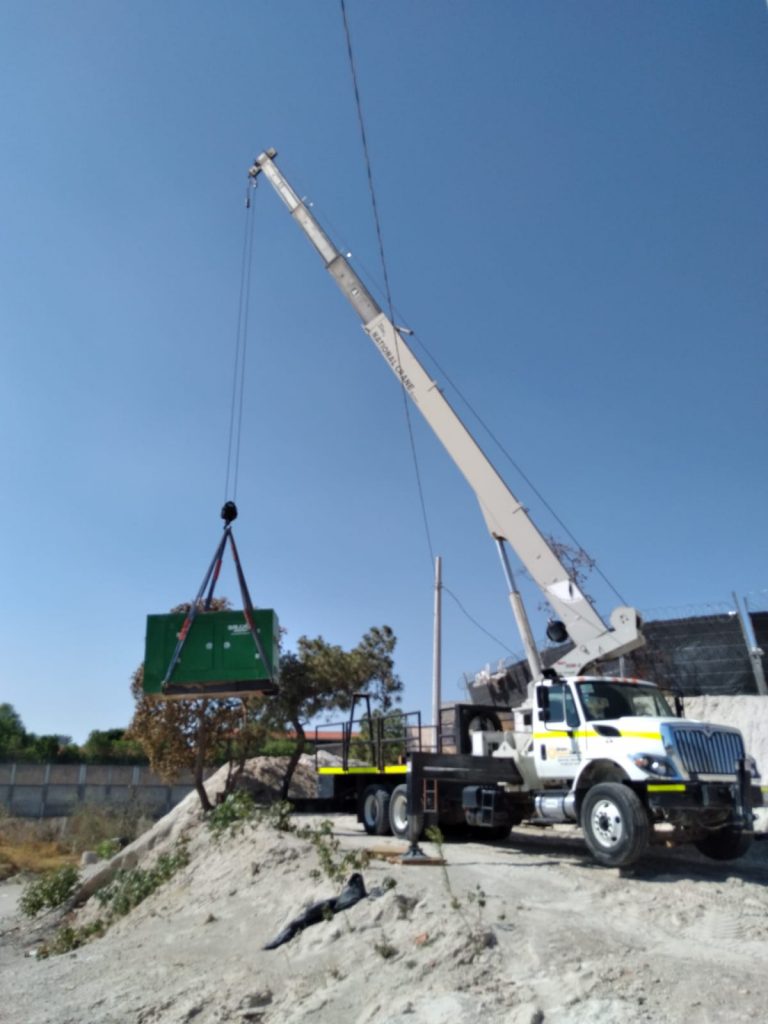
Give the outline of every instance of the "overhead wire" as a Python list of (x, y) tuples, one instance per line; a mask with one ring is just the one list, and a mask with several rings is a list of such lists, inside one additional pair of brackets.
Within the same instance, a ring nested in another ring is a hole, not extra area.
[[(340, 0), (341, 11), (358, 121), (366, 171), (384, 286), (386, 303), (390, 321), (394, 324), (394, 311), (377, 198), (374, 183), (361, 97), (345, 0)], [(422, 516), (430, 558), (430, 572), (435, 559), (430, 527), (416, 446), (409, 402), (405, 387), (401, 387), (401, 391)], [(401, 369), (397, 331), (395, 329), (395, 352), (399, 370)]]
[[(391, 290), (376, 192), (374, 182), (361, 96), (345, 0), (340, 0), (340, 5), (359, 128), (383, 279), (385, 300), (390, 321), (395, 324), (395, 311)], [(415, 339), (482, 428), (570, 540), (577, 547), (577, 552), (586, 554), (585, 549), (522, 468), (512, 456), (420, 338), (412, 331)], [(408, 397), (404, 386), (401, 390), (424, 528), (432, 567), (435, 559)], [(626, 601), (594, 560), (588, 555), (590, 565), (623, 605)], [(510, 649), (486, 630), (470, 615), (452, 592), (448, 591), (461, 610), (474, 624), (505, 649)], [(395, 351), (399, 366), (400, 362), (397, 330), (395, 330)]]
[[(411, 338), (426, 355), (440, 375), (442, 380), (453, 390), (459, 399), (496, 447), (568, 538), (578, 551), (586, 553), (586, 549), (521, 466), (506, 448), (462, 390), (451, 377), (420, 335), (415, 329), (409, 327)], [(590, 571), (594, 571), (623, 605), (627, 603), (625, 599), (601, 568), (595, 559), (587, 555)], [(357, 260), (358, 271), (372, 293), (382, 295), (382, 286), (364, 262)], [(321, 217), (326, 222), (330, 234), (337, 239), (343, 239), (343, 231), (331, 222), (326, 214)], [(411, 323), (404, 313), (395, 307), (394, 312), (400, 323)], [(315, 215), (319, 217), (319, 213), (315, 210)]]
[[(246, 192), (245, 207), (246, 212), (241, 255), (240, 277), (234, 354), (227, 451), (224, 497), (225, 501), (231, 496), (233, 500), (237, 497), (244, 405), (245, 377), (248, 337), (248, 325), (250, 306), (250, 287), (254, 242), (254, 217), (249, 196), (254, 184), (249, 181)], [(233, 487), (230, 493), (230, 481)]]
[[(461, 390), (453, 381), (420, 337), (413, 331), (413, 338), (427, 354), (446, 381), (456, 393), (475, 419), (546, 510), (575, 546), (580, 553), (587, 551), (520, 465), (508, 451), (487, 423)], [(594, 559), (588, 556), (590, 568), (596, 572), (622, 604), (627, 604), (625, 600)]]

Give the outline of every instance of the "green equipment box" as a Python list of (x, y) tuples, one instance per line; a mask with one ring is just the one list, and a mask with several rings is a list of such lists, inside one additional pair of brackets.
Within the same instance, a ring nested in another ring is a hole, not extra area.
[(170, 680), (164, 689), (163, 681), (171, 662), (186, 615), (182, 614), (148, 615), (144, 668), (143, 693), (160, 698), (225, 697), (275, 694), (279, 663), (279, 626), (275, 611), (268, 609), (254, 609), (252, 614), (267, 664), (263, 663), (242, 611), (199, 612), (193, 622)]

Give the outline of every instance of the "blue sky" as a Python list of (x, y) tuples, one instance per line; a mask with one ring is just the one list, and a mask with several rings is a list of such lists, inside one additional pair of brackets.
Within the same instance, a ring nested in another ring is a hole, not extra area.
[[(766, 239), (768, 235), (768, 12), (763, 1), (467, 2), (347, 0), (395, 306), (625, 599), (642, 610), (705, 605), (766, 588)], [(283, 170), (359, 268), (381, 279), (339, 6), (335, 0), (128, 3), (6, 1), (0, 10), (1, 235), (0, 398), (5, 657), (0, 670), (0, 701), (11, 701), (31, 731), (86, 737), (91, 729), (126, 725), (132, 714), (129, 677), (143, 657), (144, 617), (193, 596), (220, 533), (247, 168), (259, 151), (274, 145)], [(255, 603), (277, 609), (290, 647), (303, 632), (350, 647), (373, 624), (394, 628), (407, 707), (429, 708), (433, 576), (398, 385), (266, 182), (254, 197), (254, 261), (236, 534)], [(434, 550), (443, 556), (445, 584), (500, 644), (479, 630), (445, 597), (444, 696), (457, 699), (461, 674), (519, 650), (496, 555), (471, 492), (415, 412), (415, 440)], [(489, 442), (488, 451), (543, 530), (560, 532), (538, 499)], [(590, 589), (606, 615), (617, 600), (598, 578)]]

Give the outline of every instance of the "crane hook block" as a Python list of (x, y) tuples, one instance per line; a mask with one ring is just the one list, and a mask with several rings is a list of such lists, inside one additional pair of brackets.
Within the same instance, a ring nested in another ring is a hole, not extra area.
[(238, 511), (236, 505), (233, 501), (227, 501), (222, 508), (221, 513), (221, 517), (224, 521), (226, 527), (238, 517)]

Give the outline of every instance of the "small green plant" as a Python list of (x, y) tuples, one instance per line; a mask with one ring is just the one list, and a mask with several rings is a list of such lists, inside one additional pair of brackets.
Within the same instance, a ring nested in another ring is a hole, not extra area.
[(370, 858), (367, 851), (350, 850), (341, 855), (339, 839), (333, 835), (333, 826), (329, 820), (324, 820), (315, 827), (304, 827), (296, 830), (297, 837), (309, 841), (317, 853), (320, 867), (310, 872), (311, 877), (318, 878), (323, 874), (334, 882), (344, 881), (350, 872), (362, 870), (369, 862)]
[(479, 911), (486, 906), (487, 896), (481, 887), (479, 883), (477, 883), (474, 890), (467, 893), (467, 898), (470, 903), (476, 903)]
[(278, 801), (263, 808), (259, 813), (259, 822), (267, 825), (278, 831), (291, 833), (297, 830), (292, 818), (294, 807), (289, 801)]
[(120, 841), (114, 838), (105, 839), (98, 843), (95, 851), (101, 860), (110, 860), (114, 855), (120, 851), (121, 847)]
[(453, 910), (460, 910), (461, 904), (453, 889), (445, 861), (444, 848), (444, 835), (438, 826), (430, 826), (425, 831), (425, 837), (437, 847), (438, 857), (442, 861), (441, 868), (443, 876), (443, 880), (450, 900), (450, 905)]
[[(443, 862), (442, 867), (444, 883), (449, 897), (451, 909), (457, 913), (465, 925), (467, 938), (468, 962), (470, 962), (485, 949), (491, 948), (497, 942), (494, 933), (483, 925), (483, 910), (486, 906), (487, 896), (478, 883), (474, 890), (467, 893), (468, 904), (475, 904), (477, 908), (477, 920), (471, 921), (465, 911), (465, 906), (453, 890), (447, 866)], [(425, 832), (426, 838), (437, 846), (439, 856), (444, 862), (444, 837), (439, 827), (430, 827)]]
[(65, 927), (59, 930), (50, 942), (45, 944), (39, 948), (37, 956), (42, 959), (54, 955), (59, 955), (70, 952), (84, 945), (94, 937), (101, 936), (105, 930), (104, 924), (100, 919), (79, 928)]
[(206, 817), (206, 825), (217, 840), (226, 835), (234, 835), (240, 833), (248, 824), (253, 824), (257, 814), (257, 806), (248, 792), (244, 790), (238, 790), (229, 794), (223, 802), (210, 811)]
[(291, 818), (294, 806), (286, 801), (279, 801), (264, 807), (258, 806), (246, 790), (238, 790), (228, 795), (225, 800), (211, 811), (206, 818), (206, 824), (216, 840), (237, 834), (247, 827), (255, 827), (263, 823), (279, 831), (288, 832), (295, 830)]
[(101, 905), (108, 908), (111, 916), (123, 916), (137, 906), (177, 872), (189, 863), (189, 856), (185, 841), (179, 841), (171, 853), (161, 855), (153, 867), (146, 869), (138, 868), (118, 871), (113, 882), (96, 892), (96, 897)]
[(73, 894), (79, 883), (79, 873), (75, 867), (68, 865), (45, 875), (28, 883), (23, 892), (19, 902), (20, 908), (24, 914), (31, 917), (46, 909), (52, 909), (61, 905)]

